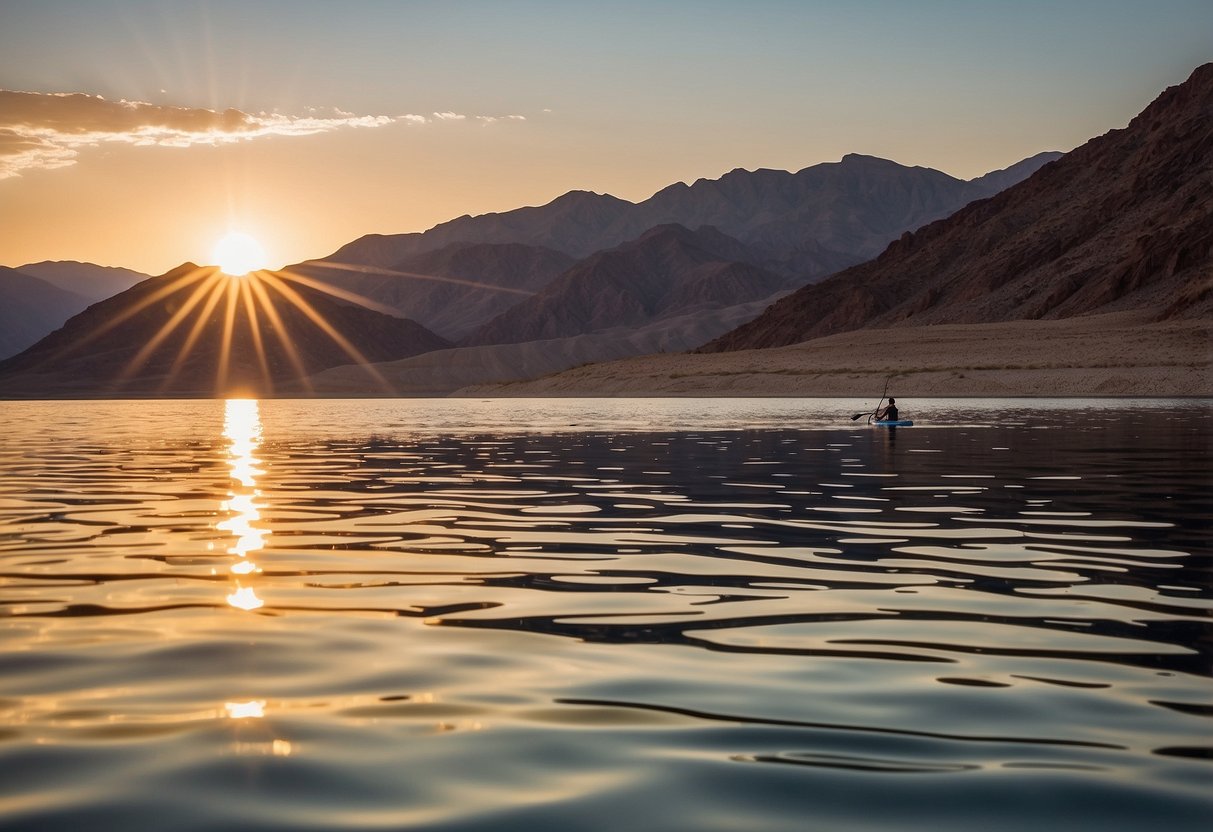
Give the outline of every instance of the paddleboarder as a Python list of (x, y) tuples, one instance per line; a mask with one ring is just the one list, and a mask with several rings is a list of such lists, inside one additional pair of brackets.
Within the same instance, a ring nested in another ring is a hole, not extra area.
[(889, 397), (887, 406), (881, 410), (877, 410), (876, 419), (883, 421), (899, 421), (899, 412), (896, 405), (896, 401), (894, 397)]

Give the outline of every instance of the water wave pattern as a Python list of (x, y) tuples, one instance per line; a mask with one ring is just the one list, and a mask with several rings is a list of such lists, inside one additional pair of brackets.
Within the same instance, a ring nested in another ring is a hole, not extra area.
[(0, 826), (5, 828), (242, 829), (681, 829), (1204, 828), (1213, 817), (1210, 415), (1208, 402), (923, 402), (914, 407), (915, 428), (888, 430), (848, 419), (864, 402), (791, 400), (462, 402), (0, 402)]

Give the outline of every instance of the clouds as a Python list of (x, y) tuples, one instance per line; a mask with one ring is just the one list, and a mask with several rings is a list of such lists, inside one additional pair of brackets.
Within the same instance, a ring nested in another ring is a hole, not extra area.
[(514, 114), (500, 116), (478, 115), (473, 116), (447, 111), (445, 112), (434, 112), (431, 119), (420, 116), (405, 116), (409, 119), (419, 119), (423, 124), (431, 121), (446, 122), (466, 121), (470, 119), (485, 125), (501, 122), (516, 121), (526, 121), (526, 116)]
[(526, 121), (526, 117), (522, 115), (512, 114), (503, 116), (487, 116), (479, 115), (474, 118), (485, 125), (503, 121)]
[[(198, 145), (215, 146), (275, 136), (295, 137), (348, 129), (376, 128), (394, 124), (417, 126), (440, 122), (470, 120), (468, 116), (452, 112), (436, 112), (431, 116), (408, 114), (393, 116), (362, 116), (340, 110), (322, 115), (313, 110), (304, 116), (244, 112), (236, 109), (215, 110), (108, 99), (83, 93), (35, 93), (0, 90), (0, 179), (11, 178), (29, 170), (62, 168), (76, 163), (79, 149), (113, 142), (139, 146), (189, 147)], [(526, 121), (523, 115), (469, 117), (482, 125), (502, 121)]]

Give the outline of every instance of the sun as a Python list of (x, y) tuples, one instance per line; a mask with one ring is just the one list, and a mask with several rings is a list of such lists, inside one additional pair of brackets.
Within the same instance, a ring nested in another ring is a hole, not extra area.
[(266, 267), (267, 261), (265, 250), (255, 238), (243, 232), (230, 232), (215, 243), (212, 252), (212, 258), (222, 271), (229, 276), (238, 277)]

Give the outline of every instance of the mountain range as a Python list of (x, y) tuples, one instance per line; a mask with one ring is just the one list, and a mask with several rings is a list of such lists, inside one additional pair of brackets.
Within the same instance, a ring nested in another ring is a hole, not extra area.
[(839, 162), (814, 165), (796, 172), (736, 169), (717, 179), (672, 184), (637, 204), (605, 194), (574, 190), (542, 206), (457, 218), (420, 233), (364, 236), (340, 248), (323, 261), (390, 268), (405, 256), (455, 242), (516, 243), (546, 247), (580, 258), (620, 245), (659, 225), (678, 224), (694, 229), (707, 224), (751, 246), (775, 263), (811, 279), (815, 271), (797, 265), (797, 255), (811, 257), (816, 250), (846, 258), (867, 259), (903, 232), (949, 214), (970, 201), (992, 195), (1062, 155), (1045, 151), (1005, 169), (968, 181), (925, 167), (910, 167), (872, 156), (848, 154)]
[(790, 287), (788, 278), (752, 264), (756, 257), (745, 245), (707, 225), (693, 232), (682, 225), (664, 225), (653, 228), (635, 240), (581, 260), (532, 297), (511, 307), (478, 329), (466, 343), (480, 345), (549, 340), (622, 327), (640, 327), (653, 322), (702, 310), (718, 309), (771, 296)]
[[(350, 364), (365, 366), (451, 346), (446, 341), (416, 323), (354, 305), (336, 303), (331, 297), (285, 276), (262, 271), (232, 279), (215, 268), (188, 263), (91, 306), (32, 347), (0, 363), (0, 389), (7, 395), (225, 395), (235, 391), (254, 396), (268, 396), (330, 366)], [(370, 385), (378, 378), (373, 370), (366, 370)]]
[(969, 204), (949, 217), (902, 236), (875, 259), (800, 290), (774, 304), (763, 315), (703, 347), (706, 352), (782, 346), (849, 330), (948, 323), (981, 323), (1029, 319), (1054, 319), (1132, 309), (1147, 310), (1154, 319), (1208, 316), (1213, 307), (1213, 66), (1205, 63), (1184, 83), (1166, 90), (1125, 128), (1094, 138), (997, 196)]
[[(874, 255), (897, 236), (1023, 178), (1061, 154), (1048, 151), (968, 182), (938, 171), (856, 154), (798, 171), (735, 170), (717, 179), (670, 185), (639, 204), (585, 191), (572, 191), (545, 205), (452, 220), (423, 233), (366, 236), (346, 245), (328, 257), (291, 266), (288, 271), (359, 296), (364, 304), (412, 318), (445, 337), (470, 346), (585, 334), (624, 324), (642, 325), (661, 318), (684, 316), (692, 300), (675, 288), (690, 280), (702, 291), (712, 283), (703, 275), (675, 275), (680, 266), (656, 267), (671, 246), (668, 236), (652, 235), (654, 229), (680, 226), (690, 232), (710, 227), (717, 250), (726, 242), (731, 252), (713, 254), (713, 262), (739, 264), (716, 278), (717, 288), (700, 297), (705, 311), (743, 304), (803, 285)], [(626, 276), (618, 270), (639, 266)]]
[[(1167, 90), (1124, 129), (1110, 131), (1064, 156), (1045, 153), (967, 183), (939, 172), (857, 155), (797, 172), (735, 170), (719, 179), (669, 186), (642, 203), (575, 191), (543, 206), (453, 220), (421, 234), (362, 237), (324, 259), (236, 280), (190, 263), (93, 304), (29, 349), (0, 363), (0, 393), (15, 395), (215, 394), (237, 387), (250, 393), (442, 393), (486, 381), (504, 381), (596, 361), (703, 344), (703, 354), (779, 346), (849, 331), (1097, 316), (1108, 321), (1177, 321), (1208, 318), (1213, 308), (1213, 69), (1213, 64), (1199, 67), (1187, 82)], [(15, 331), (24, 321), (47, 327), (51, 313), (91, 299), (49, 281), (67, 267), (33, 264), (45, 278), (10, 269), (0, 271), (0, 308)], [(1172, 346), (1201, 328), (1170, 328)]]
[(16, 269), (0, 267), (0, 358), (16, 354), (29, 346), (93, 303), (126, 289), (149, 276), (125, 269), (112, 268), (71, 261), (58, 262), (46, 261), (22, 266)]
[(17, 267), (19, 271), (86, 298), (90, 303), (99, 301), (119, 293), (152, 276), (126, 268), (102, 266), (78, 261), (42, 261)]
[[(366, 307), (417, 327), (415, 344), (386, 356), (367, 345), (359, 352), (371, 360), (392, 359), (416, 367), (417, 343), (436, 350), (460, 343), (465, 351), (447, 349), (442, 358), (461, 369), (451, 379), (470, 384), (502, 377), (503, 363), (485, 349), (494, 345), (540, 343), (542, 348), (515, 350), (513, 377), (658, 349), (686, 349), (726, 332), (805, 281), (858, 260), (896, 234), (1031, 172), (1059, 155), (1048, 152), (968, 183), (937, 171), (854, 154), (797, 172), (735, 170), (719, 179), (669, 186), (642, 203), (574, 191), (542, 207), (454, 220), (423, 234), (360, 238), (326, 260), (301, 263), (277, 275), (313, 292), (314, 305), (332, 309)], [(28, 378), (33, 366), (46, 366), (52, 355), (61, 377), (41, 381), (66, 388), (94, 384), (135, 393), (205, 391), (219, 376), (199, 368), (220, 357), (216, 352), (183, 363), (173, 351), (182, 345), (166, 337), (134, 372), (105, 373), (98, 357), (75, 356), (38, 345), (36, 359), (0, 363), (0, 388), (6, 374)], [(278, 385), (341, 364), (358, 364), (350, 355), (309, 355), (303, 369), (272, 363), (268, 371), (236, 367), (228, 380), (244, 377), (247, 385)], [(102, 314), (125, 315), (122, 304), (112, 304), (57, 333), (60, 345), (88, 335)], [(138, 339), (154, 336), (156, 329), (123, 326), (133, 339), (105, 353), (128, 361), (145, 351)], [(66, 264), (35, 264), (49, 278), (68, 279)], [(225, 361), (249, 360), (247, 341), (230, 348)], [(62, 310), (37, 324), (48, 331), (68, 314)], [(127, 307), (144, 302), (140, 292), (122, 298)], [(110, 272), (106, 276), (122, 282), (138, 276)], [(435, 372), (426, 361), (423, 376), (433, 385)], [(723, 223), (743, 240), (709, 223)], [(684, 220), (646, 226), (655, 219)], [(71, 312), (88, 304), (77, 299)]]

